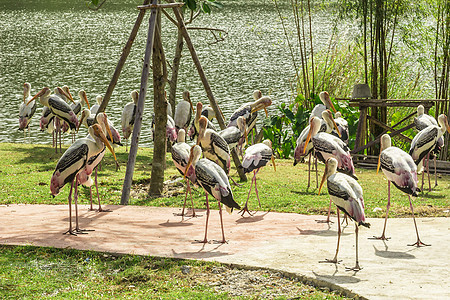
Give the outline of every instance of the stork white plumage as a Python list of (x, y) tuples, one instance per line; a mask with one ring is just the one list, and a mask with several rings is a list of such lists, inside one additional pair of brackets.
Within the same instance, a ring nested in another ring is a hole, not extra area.
[[(198, 136), (199, 128), (199, 122), (200, 118), (202, 115), (201, 113), (203, 108), (203, 104), (199, 101), (196, 105), (196, 111), (194, 119), (188, 132), (188, 135), (190, 138), (192, 140)], [(217, 131), (215, 127), (212, 122), (209, 119), (207, 123), (207, 128), (212, 130)]]
[(415, 245), (420, 246), (429, 246), (420, 240), (414, 215), (413, 204), (412, 206), (411, 196), (417, 196), (417, 167), (410, 155), (398, 148), (391, 145), (391, 138), (388, 134), (384, 134), (381, 138), (381, 150), (378, 161), (377, 172), (378, 173), (380, 166), (384, 174), (388, 180), (388, 201), (386, 211), (385, 221), (383, 231), (381, 237), (374, 237), (375, 239), (388, 240), (385, 235), (386, 226), (390, 204), (390, 184), (391, 182), (400, 190), (408, 195), (417, 236), (417, 242), (409, 246)]
[(180, 216), (184, 216), (185, 207), (186, 205), (188, 191), (191, 197), (192, 209), (192, 216), (195, 217), (195, 213), (193, 200), (191, 192), (190, 183), (191, 180), (194, 185), (196, 181), (195, 176), (195, 171), (193, 166), (191, 166), (191, 170), (186, 171), (186, 167), (188, 163), (190, 154), (191, 147), (185, 142), (185, 138), (186, 134), (184, 129), (180, 129), (178, 132), (177, 143), (174, 144), (171, 149), (172, 159), (177, 169), (182, 175), (186, 174), (187, 179), (186, 180), (186, 189), (185, 198), (182, 211)]
[[(341, 111), (340, 113), (339, 111), (335, 113), (334, 123), (335, 122), (339, 131), (341, 140), (344, 141), (344, 142), (347, 146), (349, 142), (349, 126), (347, 120), (345, 120), (342, 116)], [(332, 132), (333, 135), (337, 135), (337, 133)]]
[(370, 224), (365, 221), (363, 191), (361, 187), (356, 180), (345, 174), (337, 173), (338, 161), (334, 158), (329, 158), (326, 163), (326, 167), (319, 189), (319, 195), (325, 181), (327, 181), (327, 188), (330, 195), (330, 198), (337, 207), (338, 227), (338, 241), (335, 255), (333, 259), (324, 261), (322, 262), (338, 263), (337, 257), (338, 253), (341, 233), (340, 224), (340, 210), (351, 219), (355, 222), (356, 246), (356, 265), (352, 268), (348, 268), (346, 269), (357, 271), (361, 270), (358, 257), (358, 236), (359, 226), (361, 225), (369, 228)]
[[(107, 140), (100, 125), (96, 124), (89, 128), (89, 133), (93, 139), (89, 138), (81, 138), (74, 142), (64, 153), (57, 163), (55, 170), (51, 178), (50, 189), (53, 196), (57, 195), (62, 187), (67, 183), (71, 182), (72, 184), (68, 199), (69, 203), (69, 229), (66, 233), (74, 235), (86, 231), (79, 228), (78, 219), (78, 211), (77, 207), (78, 189), (76, 181), (77, 176), (86, 166), (88, 159), (103, 151), (105, 144), (115, 157), (114, 151)], [(75, 203), (76, 223), (75, 232), (72, 228), (72, 213), (71, 209), (72, 197), (72, 191), (75, 183), (74, 201)]]
[(37, 106), (35, 101), (34, 100), (30, 102), (28, 101), (32, 98), (30, 94), (31, 90), (31, 84), (27, 82), (25, 82), (23, 86), (23, 100), (20, 105), (19, 108), (19, 130), (25, 131), (24, 132), (24, 138), (26, 137), (26, 133), (25, 129), (29, 130), (28, 131), (28, 135), (30, 136), (30, 129), (29, 125), (34, 114)]
[(90, 105), (85, 91), (84, 90), (80, 90), (78, 93), (78, 95), (80, 99), (79, 101), (75, 101), (72, 105), (71, 103), (71, 107), (76, 115), (79, 115), (84, 105), (86, 105), (88, 109), (90, 109)]
[(121, 125), (122, 129), (123, 137), (126, 141), (126, 152), (127, 150), (128, 138), (129, 138), (132, 132), (134, 127), (135, 117), (137, 106), (138, 99), (139, 95), (137, 90), (131, 92), (131, 97), (133, 101), (126, 104), (123, 109), (121, 117)]
[(247, 135), (247, 128), (246, 123), (244, 117), (240, 116), (237, 120), (237, 127), (233, 126), (228, 127), (218, 132), (219, 135), (222, 136), (227, 143), (230, 149), (230, 150), (238, 146), (239, 150), (241, 151), (243, 145), (246, 141)]
[(201, 115), (205, 116), (209, 121), (212, 121), (216, 116), (215, 117), (215, 112), (213, 108), (209, 105), (207, 105), (203, 107), (201, 111)]
[(95, 117), (95, 115), (96, 115), (101, 104), (102, 104), (103, 98), (101, 95), (97, 95), (96, 98), (96, 104), (92, 105), (90, 109), (92, 115)]
[(331, 108), (332, 109), (334, 113), (336, 113), (336, 109), (335, 109), (328, 92), (324, 91), (322, 91), (319, 95), (319, 97), (323, 104), (317, 104), (313, 109), (310, 115), (309, 120), (310, 120), (314, 117), (322, 118), (322, 112), (326, 110)]
[(199, 145), (195, 145), (191, 150), (189, 159), (186, 170), (189, 170), (191, 165), (195, 166), (195, 174), (198, 184), (203, 187), (206, 193), (206, 202), (207, 212), (205, 232), (205, 236), (201, 243), (207, 243), (207, 231), (210, 212), (208, 194), (211, 194), (218, 202), (222, 233), (222, 238), (221, 243), (226, 243), (223, 225), (222, 214), (222, 208), (221, 204), (224, 204), (227, 211), (231, 213), (234, 208), (240, 209), (239, 204), (234, 199), (227, 175), (221, 167), (209, 159), (199, 159), (202, 153), (202, 151)]
[[(433, 125), (427, 127), (419, 132), (414, 138), (411, 143), (409, 153), (417, 166), (419, 174), (422, 171), (423, 161), (424, 158), (429, 155), (430, 151), (436, 148), (438, 142), (445, 132), (447, 130), (450, 134), (450, 128), (447, 117), (442, 113), (438, 118), (438, 122), (439, 126)], [(427, 171), (429, 174), (429, 167), (427, 163)], [(431, 183), (429, 188), (431, 191)]]
[(83, 125), (87, 128), (88, 128), (94, 124), (95, 124), (95, 115), (93, 115), (89, 109), (85, 108), (81, 113), (80, 119), (79, 120), (79, 124), (77, 128), (78, 131), (80, 126)]
[(193, 105), (190, 99), (190, 94), (188, 91), (184, 91), (183, 94), (183, 100), (179, 102), (175, 108), (174, 120), (175, 124), (176, 130), (182, 129), (187, 130), (188, 127), (191, 121), (192, 113), (194, 109)]
[(244, 157), (243, 156), (242, 166), (244, 170), (244, 173), (249, 173), (253, 171), (253, 175), (251, 185), (249, 190), (247, 199), (244, 207), (241, 211), (243, 216), (246, 211), (250, 215), (252, 215), (248, 209), (248, 202), (252, 187), (254, 182), (255, 187), (255, 191), (260, 207), (261, 207), (257, 185), (256, 175), (262, 167), (266, 166), (269, 161), (272, 161), (273, 166), (275, 171), (276, 171), (275, 163), (272, 148), (272, 142), (266, 139), (262, 143), (258, 143), (251, 146), (246, 149)]

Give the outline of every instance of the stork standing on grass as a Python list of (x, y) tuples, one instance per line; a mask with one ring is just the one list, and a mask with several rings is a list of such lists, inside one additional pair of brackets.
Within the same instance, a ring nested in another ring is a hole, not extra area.
[(194, 185), (196, 181), (195, 176), (194, 166), (191, 166), (191, 170), (186, 171), (186, 167), (188, 163), (190, 154), (191, 147), (185, 142), (185, 138), (186, 134), (184, 129), (180, 129), (178, 132), (177, 142), (173, 145), (171, 150), (172, 158), (177, 169), (182, 175), (186, 174), (187, 179), (186, 180), (186, 189), (185, 198), (182, 211), (180, 216), (184, 216), (184, 212), (186, 204), (188, 191), (191, 197), (192, 207), (192, 216), (195, 217), (195, 213), (193, 200), (191, 192), (190, 183), (191, 180)]
[(417, 236), (417, 242), (409, 246), (429, 246), (420, 240), (414, 215), (413, 204), (412, 206), (411, 196), (417, 196), (417, 167), (410, 155), (398, 148), (391, 146), (391, 138), (388, 134), (384, 134), (381, 138), (381, 154), (380, 152), (377, 168), (377, 173), (378, 173), (380, 166), (384, 174), (388, 180), (388, 201), (386, 211), (385, 221), (383, 231), (381, 237), (374, 237), (375, 239), (388, 240), (385, 236), (385, 232), (389, 209), (390, 207), (390, 184), (391, 182), (400, 190), (408, 195), (415, 228)]
[(346, 268), (349, 270), (357, 271), (361, 270), (358, 257), (358, 236), (359, 226), (361, 225), (369, 228), (370, 224), (365, 221), (363, 191), (361, 187), (356, 180), (345, 174), (337, 173), (338, 161), (334, 158), (329, 158), (326, 163), (325, 171), (319, 188), (319, 195), (325, 181), (327, 181), (327, 186), (330, 198), (337, 207), (338, 227), (338, 241), (335, 255), (333, 259), (324, 261), (322, 262), (338, 263), (337, 257), (338, 253), (341, 233), (340, 224), (340, 215), (339, 210), (343, 211), (345, 215), (352, 219), (355, 223), (356, 243), (356, 265), (352, 268)]
[[(92, 138), (81, 138), (74, 142), (64, 153), (57, 163), (55, 170), (51, 178), (50, 189), (53, 196), (57, 195), (62, 187), (67, 183), (71, 182), (71, 187), (68, 199), (69, 203), (69, 229), (66, 233), (74, 235), (86, 231), (79, 228), (78, 219), (78, 211), (77, 204), (78, 192), (77, 175), (85, 168), (87, 163), (90, 158), (100, 153), (104, 149), (105, 145), (113, 154), (116, 161), (117, 162), (114, 151), (107, 140), (100, 125), (95, 124), (89, 128), (89, 133)], [(75, 184), (74, 198), (75, 206), (76, 223), (75, 232), (72, 228), (72, 209), (71, 205), (72, 201), (72, 192)]]
[(226, 243), (222, 217), (222, 204), (224, 204), (227, 211), (231, 213), (234, 208), (240, 209), (239, 204), (235, 202), (227, 175), (221, 167), (209, 159), (200, 159), (202, 151), (199, 145), (194, 145), (191, 150), (189, 160), (185, 170), (189, 170), (191, 165), (195, 166), (195, 174), (198, 184), (204, 188), (206, 196), (207, 215), (206, 219), (205, 236), (201, 243), (207, 243), (207, 231), (210, 212), (208, 194), (210, 194), (218, 201), (219, 211), (222, 233), (222, 238), (221, 243)]
[(131, 92), (131, 97), (133, 101), (126, 104), (123, 109), (121, 117), (121, 125), (123, 136), (123, 137), (126, 141), (126, 152), (127, 150), (128, 139), (133, 131), (135, 119), (135, 115), (137, 107), (138, 97), (139, 95), (137, 90)]
[(187, 129), (191, 121), (192, 113), (193, 111), (194, 113), (194, 108), (192, 103), (190, 99), (190, 94), (188, 91), (184, 91), (183, 94), (183, 100), (179, 102), (175, 108), (174, 120), (177, 133), (180, 129), (188, 130)]
[[(411, 143), (409, 153), (417, 166), (418, 166), (418, 172), (420, 172), (423, 166), (423, 162), (424, 158), (428, 156), (431, 151), (436, 148), (436, 146), (446, 130), (450, 133), (450, 125), (449, 127), (447, 116), (441, 113), (438, 118), (438, 122), (439, 126), (433, 125), (427, 127), (419, 132), (414, 138)], [(429, 177), (429, 165), (427, 162), (427, 171)], [(428, 188), (431, 192), (431, 183)]]
[(248, 193), (248, 197), (244, 207), (241, 211), (243, 216), (246, 211), (249, 215), (253, 215), (248, 211), (248, 202), (253, 183), (254, 183), (255, 187), (255, 191), (260, 207), (261, 207), (257, 186), (256, 180), (256, 176), (260, 169), (266, 165), (271, 159), (275, 172), (276, 170), (275, 163), (272, 149), (272, 145), (271, 141), (266, 139), (261, 143), (255, 144), (249, 147), (245, 150), (245, 154), (243, 158), (242, 165), (244, 169), (244, 173), (249, 173), (253, 171), (253, 175), (251, 185)]
[(19, 130), (23, 130), (24, 132), (24, 137), (25, 139), (26, 135), (25, 129), (28, 129), (28, 134), (30, 137), (30, 130), (29, 125), (34, 114), (36, 110), (36, 101), (30, 101), (31, 97), (32, 98), (30, 94), (31, 90), (31, 84), (27, 82), (25, 82), (23, 86), (23, 103), (22, 101), (19, 107)]
[[(438, 126), (436, 119), (430, 115), (424, 113), (424, 108), (422, 104), (417, 107), (417, 117), (414, 118), (414, 123), (418, 132), (430, 126)], [(444, 144), (444, 138), (442, 135), (438, 140), (435, 147), (432, 152), (428, 152), (433, 154), (434, 160), (435, 186), (438, 185), (437, 181), (436, 160), (439, 153)], [(422, 184), (421, 188), (423, 191), (424, 178), (424, 174), (422, 171)], [(427, 154), (427, 165), (430, 163), (428, 162), (430, 154)], [(428, 173), (429, 186), (431, 186), (429, 174)], [(422, 168), (422, 165), (419, 167)]]

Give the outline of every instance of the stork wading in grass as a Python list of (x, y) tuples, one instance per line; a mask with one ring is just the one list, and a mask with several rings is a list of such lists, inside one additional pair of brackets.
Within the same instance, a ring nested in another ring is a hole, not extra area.
[(411, 199), (411, 196), (417, 196), (417, 167), (413, 159), (409, 154), (398, 148), (391, 145), (391, 138), (388, 134), (384, 134), (381, 138), (381, 154), (380, 152), (377, 168), (377, 173), (378, 173), (380, 166), (384, 174), (388, 180), (388, 199), (384, 226), (382, 234), (380, 237), (373, 237), (376, 239), (386, 240), (390, 239), (385, 236), (387, 220), (390, 206), (390, 186), (391, 182), (400, 190), (408, 195), (415, 228), (417, 237), (417, 242), (410, 245), (423, 246), (429, 246), (420, 240)]
[(358, 236), (359, 226), (361, 225), (369, 228), (370, 224), (365, 221), (363, 191), (361, 187), (355, 179), (345, 174), (337, 172), (338, 161), (334, 158), (327, 158), (325, 170), (319, 189), (319, 196), (325, 180), (327, 183), (327, 187), (331, 200), (337, 207), (338, 238), (336, 252), (334, 258), (330, 260), (322, 261), (323, 262), (338, 263), (337, 258), (339, 249), (341, 232), (340, 225), (340, 211), (344, 212), (345, 215), (355, 222), (356, 248), (356, 265), (352, 268), (347, 268), (347, 270), (359, 271), (361, 268), (359, 264), (358, 251)]
[(126, 140), (126, 152), (127, 150), (127, 146), (129, 137), (130, 137), (134, 127), (135, 117), (137, 106), (137, 105), (139, 94), (137, 90), (131, 92), (131, 95), (132, 101), (127, 103), (124, 107), (122, 112), (121, 119), (121, 125), (123, 138)]
[(202, 152), (200, 145), (196, 145), (191, 148), (189, 159), (186, 170), (189, 170), (191, 165), (195, 167), (195, 174), (198, 184), (205, 190), (206, 198), (206, 210), (207, 208), (206, 218), (205, 235), (204, 239), (199, 242), (208, 244), (207, 235), (208, 224), (210, 212), (208, 196), (210, 193), (218, 202), (222, 234), (222, 239), (219, 243), (226, 243), (222, 217), (222, 204), (225, 205), (226, 210), (230, 213), (235, 209), (240, 209), (239, 204), (235, 202), (227, 175), (223, 169), (214, 162), (206, 158), (200, 159)]
[(264, 140), (263, 142), (251, 146), (246, 149), (244, 157), (243, 156), (242, 166), (244, 170), (244, 173), (249, 173), (253, 171), (253, 175), (251, 185), (248, 193), (248, 197), (244, 206), (240, 213), (244, 214), (246, 212), (250, 215), (252, 215), (248, 209), (248, 202), (252, 188), (254, 182), (255, 191), (260, 207), (261, 205), (257, 185), (256, 176), (259, 171), (262, 167), (266, 166), (269, 161), (272, 161), (273, 167), (276, 172), (276, 168), (272, 148), (272, 144), (270, 140)]
[(25, 131), (24, 132), (24, 139), (26, 136), (26, 131), (24, 130), (28, 130), (28, 135), (30, 138), (30, 129), (29, 125), (31, 121), (31, 119), (35, 113), (37, 105), (36, 106), (36, 101), (30, 101), (31, 97), (32, 98), (30, 94), (31, 90), (31, 84), (27, 82), (25, 82), (23, 86), (23, 103), (22, 101), (19, 107), (19, 130)]
[[(91, 138), (81, 138), (74, 142), (64, 153), (57, 163), (55, 170), (51, 178), (50, 186), (51, 194), (54, 196), (58, 195), (61, 188), (67, 183), (71, 183), (71, 187), (68, 198), (69, 206), (69, 229), (65, 232), (74, 235), (86, 231), (79, 228), (78, 219), (78, 210), (77, 206), (78, 192), (77, 175), (82, 172), (90, 158), (99, 154), (103, 150), (105, 146), (113, 153), (116, 164), (117, 160), (113, 149), (109, 143), (100, 125), (95, 123), (92, 127), (91, 125), (88, 130)], [(74, 188), (75, 215), (76, 221), (75, 231), (72, 227), (72, 192)]]
[[(450, 133), (450, 125), (449, 127), (447, 116), (443, 114), (438, 116), (438, 122), (439, 126), (433, 125), (428, 126), (419, 132), (414, 138), (411, 143), (409, 153), (417, 166), (418, 166), (418, 172), (422, 171), (424, 159), (429, 156), (430, 152), (435, 149), (446, 130)], [(429, 165), (427, 162), (426, 168), (429, 176)], [(431, 184), (429, 184), (429, 190), (431, 190)]]
[(194, 166), (190, 166), (191, 170), (186, 171), (186, 167), (188, 163), (190, 154), (191, 147), (185, 142), (185, 138), (186, 134), (184, 129), (180, 129), (178, 132), (177, 142), (172, 147), (171, 151), (172, 159), (177, 169), (182, 175), (186, 174), (186, 189), (185, 198), (182, 211), (180, 216), (184, 216), (184, 214), (187, 198), (187, 194), (189, 193), (191, 198), (192, 208), (192, 216), (195, 217), (195, 213), (193, 201), (190, 184), (190, 180), (194, 185), (196, 181), (195, 176)]

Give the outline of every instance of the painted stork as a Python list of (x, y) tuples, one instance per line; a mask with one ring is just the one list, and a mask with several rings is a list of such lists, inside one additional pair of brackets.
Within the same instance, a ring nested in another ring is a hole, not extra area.
[(191, 149), (188, 163), (185, 170), (189, 170), (191, 165), (195, 166), (195, 174), (198, 184), (204, 188), (206, 196), (206, 201), (207, 215), (206, 219), (205, 236), (201, 243), (207, 243), (207, 231), (210, 212), (209, 205), (208, 194), (211, 194), (218, 202), (222, 233), (222, 238), (221, 243), (226, 243), (223, 225), (222, 214), (222, 204), (224, 204), (227, 211), (231, 213), (234, 208), (240, 209), (239, 204), (235, 202), (227, 175), (221, 167), (209, 159), (199, 159), (202, 153), (202, 151), (199, 145), (195, 145)]
[[(294, 166), (299, 162), (303, 160), (306, 155), (309, 155), (308, 166), (308, 189), (310, 186), (310, 180), (311, 160), (311, 156), (314, 148), (312, 143), (308, 143), (306, 146), (306, 140), (310, 131), (310, 125), (308, 125), (301, 133), (296, 142), (296, 147), (294, 151)], [(334, 128), (338, 133), (339, 131), (336, 123), (334, 122), (332, 114), (330, 110), (324, 110), (322, 113), (322, 117), (320, 125), (319, 132), (332, 133)], [(316, 157), (316, 189), (318, 186), (317, 160)]]
[(190, 124), (192, 115), (192, 113), (194, 109), (193, 105), (190, 99), (190, 94), (188, 91), (184, 91), (183, 94), (183, 100), (179, 102), (175, 108), (175, 111), (174, 118), (176, 130), (183, 129), (187, 130), (187, 128)]
[(76, 115), (79, 115), (83, 106), (85, 103), (89, 110), (90, 109), (90, 105), (85, 91), (84, 90), (80, 90), (77, 95), (81, 98), (80, 99), (79, 101), (75, 101), (72, 105), (71, 103), (71, 107)]
[(191, 147), (185, 142), (185, 138), (186, 134), (184, 129), (180, 129), (178, 132), (177, 141), (172, 147), (171, 152), (173, 161), (175, 165), (178, 170), (182, 175), (186, 174), (187, 177), (186, 182), (186, 189), (185, 198), (182, 211), (180, 216), (184, 216), (184, 212), (186, 204), (188, 191), (191, 197), (192, 209), (192, 216), (195, 217), (194, 203), (193, 202), (189, 180), (190, 182), (191, 180), (194, 185), (196, 181), (195, 176), (194, 166), (190, 166), (192, 170), (186, 171), (186, 167), (188, 163), (190, 154)]
[(380, 237), (374, 237), (375, 239), (388, 240), (385, 236), (385, 232), (389, 209), (390, 207), (390, 184), (391, 182), (400, 190), (408, 195), (417, 236), (417, 242), (409, 246), (417, 245), (418, 247), (423, 246), (429, 246), (420, 240), (414, 215), (413, 204), (412, 206), (411, 196), (417, 196), (417, 167), (410, 155), (398, 148), (391, 145), (391, 138), (388, 134), (384, 134), (381, 138), (381, 154), (380, 152), (377, 168), (377, 173), (378, 173), (380, 166), (384, 174), (388, 180), (388, 199), (384, 226), (382, 234)]
[[(196, 105), (196, 111), (194, 119), (188, 132), (188, 135), (190, 138), (192, 140), (198, 136), (199, 128), (199, 120), (202, 115), (201, 113), (203, 108), (203, 104), (200, 102), (199, 101)], [(207, 123), (207, 128), (212, 130), (217, 131), (215, 127), (211, 121), (209, 119)]]
[[(71, 182), (71, 188), (68, 199), (69, 203), (69, 229), (66, 233), (75, 235), (84, 231), (79, 228), (78, 221), (77, 196), (78, 190), (78, 185), (76, 182), (77, 175), (85, 168), (89, 159), (102, 151), (106, 145), (113, 154), (115, 159), (116, 159), (114, 151), (107, 140), (100, 125), (96, 124), (89, 128), (89, 133), (93, 139), (89, 138), (80, 138), (67, 149), (59, 160), (52, 176), (50, 186), (51, 194), (54, 196), (58, 195), (61, 188), (67, 183)], [(75, 204), (76, 223), (75, 232), (72, 228), (72, 213), (71, 209), (72, 195), (72, 191), (75, 184), (74, 200)]]
[[(341, 140), (347, 145), (349, 144), (349, 128), (347, 120), (345, 120), (342, 116), (341, 112), (337, 111), (335, 114), (334, 122), (336, 123)], [(337, 136), (337, 132), (332, 132), (330, 133), (336, 136)]]
[(213, 108), (209, 105), (208, 105), (204, 107), (203, 108), (201, 111), (201, 115), (205, 116), (209, 121), (212, 121), (215, 117), (215, 112)]
[(260, 169), (266, 165), (271, 160), (276, 172), (276, 168), (272, 149), (272, 145), (271, 141), (266, 139), (261, 143), (255, 144), (249, 147), (245, 150), (245, 154), (243, 158), (242, 165), (245, 173), (249, 173), (253, 171), (253, 176), (250, 188), (248, 193), (248, 197), (244, 207), (241, 211), (243, 216), (246, 211), (250, 215), (252, 215), (248, 209), (248, 202), (252, 187), (254, 182), (255, 187), (255, 191), (260, 207), (261, 207), (257, 185), (256, 180), (256, 176)]
[(89, 109), (85, 108), (81, 113), (80, 119), (79, 120), (79, 124), (77, 129), (78, 131), (80, 126), (83, 125), (87, 128), (88, 128), (94, 124), (95, 124), (95, 115), (93, 115)]
[(36, 110), (36, 101), (32, 100), (34, 101), (28, 102), (32, 98), (30, 94), (31, 90), (31, 84), (27, 82), (25, 82), (23, 86), (23, 102), (20, 104), (19, 109), (19, 130), (23, 130), (24, 132), (24, 137), (25, 139), (26, 135), (25, 129), (28, 129), (28, 134), (30, 134), (30, 130), (29, 125), (31, 121), (31, 119), (34, 114)]
[(319, 189), (319, 195), (325, 181), (327, 179), (327, 188), (332, 202), (337, 206), (338, 228), (338, 241), (335, 255), (333, 259), (324, 261), (322, 262), (338, 263), (337, 258), (341, 233), (340, 224), (340, 209), (347, 216), (355, 222), (356, 246), (356, 265), (352, 268), (348, 268), (346, 269), (357, 271), (361, 270), (358, 258), (358, 233), (360, 225), (370, 228), (370, 224), (365, 221), (363, 191), (361, 187), (355, 179), (345, 174), (337, 173), (338, 161), (334, 158), (328, 158), (326, 165), (325, 170)]
[(131, 92), (131, 97), (133, 101), (126, 104), (123, 109), (121, 117), (121, 125), (123, 136), (123, 137), (126, 141), (126, 148), (128, 143), (128, 138), (129, 138), (132, 132), (134, 127), (135, 117), (137, 106), (138, 99), (139, 95), (137, 90)]
[[(429, 126), (438, 126), (436, 119), (430, 115), (424, 113), (424, 108), (422, 104), (417, 107), (417, 117), (414, 118), (414, 123), (418, 131), (422, 130)], [(436, 146), (431, 153), (434, 159), (435, 179), (435, 186), (438, 185), (437, 181), (436, 162), (437, 156), (442, 148), (444, 144), (444, 138), (445, 137), (441, 136), (436, 144)], [(424, 174), (422, 172), (422, 186), (421, 188), (423, 191)], [(429, 175), (428, 173), (429, 185), (429, 189), (431, 189), (431, 185)], [(429, 156), (427, 154), (427, 166), (428, 164)]]
[[(93, 210), (92, 195), (92, 184), (95, 183), (99, 208), (98, 207), (98, 212), (106, 212), (110, 210), (103, 210), (101, 206), (99, 194), (98, 189), (98, 175), (97, 168), (101, 162), (105, 154), (106, 150), (106, 146), (104, 146), (103, 150), (96, 155), (89, 158), (84, 169), (80, 172), (78, 176), (77, 183), (89, 187), (90, 193), (90, 210)], [(98, 123), (101, 127), (105, 136), (107, 137), (108, 142), (114, 140), (113, 135), (107, 117), (106, 113), (99, 113), (96, 118)], [(91, 175), (95, 169), (95, 180), (96, 181), (92, 182)], [(88, 138), (92, 139), (92, 137), (89, 133), (87, 137)], [(118, 170), (118, 164), (116, 159), (116, 167)]]
[[(422, 171), (423, 160), (436, 146), (446, 130), (450, 133), (450, 125), (449, 127), (447, 116), (441, 113), (438, 118), (438, 123), (440, 126), (433, 125), (427, 127), (419, 132), (414, 138), (411, 143), (409, 153), (417, 166), (418, 166), (418, 172)], [(427, 163), (427, 172), (429, 172), (429, 167)], [(431, 191), (431, 183), (429, 188)]]
[(332, 109), (334, 113), (336, 113), (336, 109), (335, 109), (328, 92), (324, 91), (319, 94), (319, 97), (323, 104), (317, 104), (313, 109), (309, 118), (310, 121), (313, 117), (323, 118), (322, 117), (322, 112), (326, 110), (331, 108)]
[(224, 170), (227, 175), (229, 175), (231, 165), (230, 156), (230, 149), (227, 143), (223, 137), (213, 130), (207, 128), (208, 120), (203, 115), (199, 120), (199, 134), (197, 139), (197, 143), (202, 149), (204, 156), (217, 164)]
[(102, 104), (103, 98), (101, 95), (97, 95), (96, 98), (96, 104), (92, 105), (90, 109), (92, 115), (94, 116), (96, 115), (101, 104)]
[(272, 101), (270, 97), (266, 96), (258, 97), (262, 95), (260, 91), (256, 90), (253, 95), (254, 95), (255, 101), (253, 102), (245, 103), (238, 108), (232, 115), (227, 126), (228, 127), (232, 126), (236, 126), (236, 123), (239, 116), (243, 116), (245, 118), (248, 128), (248, 132), (251, 132), (256, 123), (257, 113), (259, 110), (263, 109), (268, 117), (267, 107), (271, 105)]
[(223, 137), (223, 138), (227, 143), (230, 149), (230, 150), (238, 146), (239, 150), (241, 151), (243, 145), (247, 138), (247, 128), (244, 117), (240, 116), (237, 121), (237, 127), (234, 126), (228, 127), (223, 130), (219, 131), (218, 134)]
[[(166, 134), (167, 142), (168, 140), (171, 144), (177, 141), (177, 133), (174, 120), (173, 119), (170, 115), (167, 115), (166, 130)], [(155, 122), (154, 117), (155, 117), (153, 113), (152, 115), (152, 124), (151, 122), (152, 130), (152, 139), (154, 139)]]

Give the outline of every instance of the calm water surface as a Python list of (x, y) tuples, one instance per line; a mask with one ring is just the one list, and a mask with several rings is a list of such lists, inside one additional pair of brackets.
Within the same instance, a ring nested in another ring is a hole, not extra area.
[[(95, 96), (105, 92), (138, 13), (135, 7), (143, 2), (129, 0), (109, 1), (101, 11), (89, 11), (80, 0), (61, 1), (57, 0), (38, 1), (26, 0), (0, 0), (0, 142), (24, 142), (23, 133), (18, 130), (18, 107), (22, 100), (23, 82), (31, 82), (33, 95), (44, 86), (51, 87), (69, 85), (75, 98), (80, 89), (86, 90), (90, 101), (95, 102)], [(213, 38), (208, 32), (189, 31), (214, 94), (227, 118), (241, 103), (251, 101), (253, 89), (261, 89), (264, 94), (270, 94), (275, 103), (268, 112), (274, 112), (277, 104), (291, 100), (291, 83), (294, 72), (281, 25), (274, 9), (272, 1), (257, 0), (223, 1), (225, 8), (197, 19), (192, 26), (221, 28), (229, 33), (224, 42), (212, 44)], [(120, 131), (120, 116), (123, 106), (130, 101), (130, 91), (139, 88), (148, 24), (148, 13), (143, 23), (106, 111)], [(187, 49), (185, 47), (178, 84), (178, 100), (183, 90), (189, 90), (194, 103), (198, 101), (208, 102), (202, 85)], [(316, 37), (316, 47), (326, 46), (331, 30), (331, 21), (327, 15), (318, 13), (314, 18), (314, 30)], [(152, 90), (147, 95), (140, 145), (151, 146)], [(177, 29), (163, 17), (163, 41), (167, 59), (172, 60)], [(31, 143), (52, 143), (47, 133), (39, 132), (39, 123), (42, 107), (38, 103), (38, 109), (31, 123), (32, 136)], [(290, 7), (284, 7), (282, 12), (290, 18)], [(85, 131), (78, 134), (84, 137)]]

